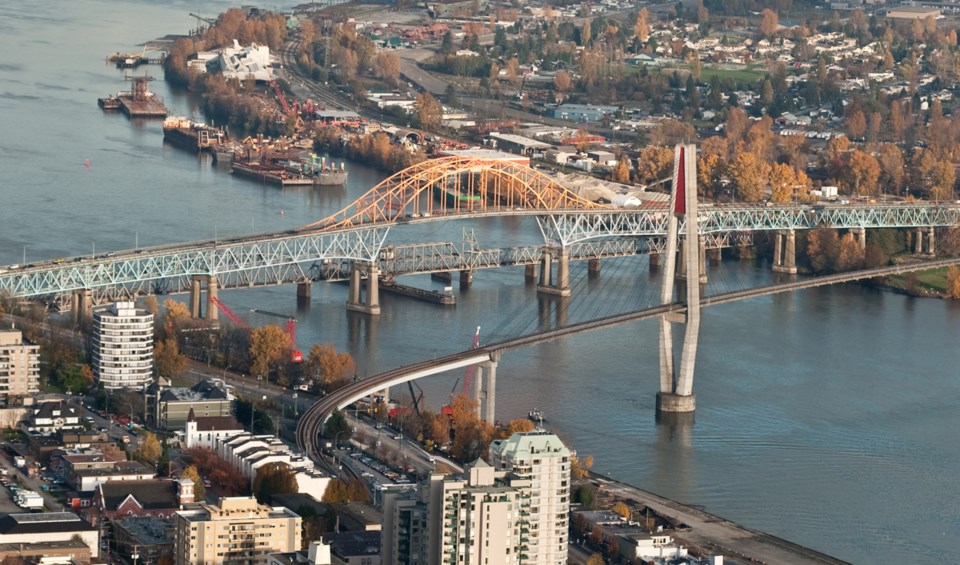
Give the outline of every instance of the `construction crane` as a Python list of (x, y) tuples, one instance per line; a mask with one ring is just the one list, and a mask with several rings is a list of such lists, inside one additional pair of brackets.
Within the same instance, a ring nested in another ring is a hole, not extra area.
[(208, 27), (216, 24), (218, 19), (212, 18), (207, 18), (194, 13), (189, 13), (189, 15), (197, 20), (197, 27), (196, 34), (198, 35), (202, 34), (204, 30), (203, 23), (206, 23)]
[[(296, 319), (292, 317), (263, 310), (253, 310), (254, 312), (279, 317), (286, 318), (287, 321), (284, 327), (284, 331), (289, 337), (291, 345), (291, 361), (295, 363), (301, 363), (303, 359), (303, 354), (296, 346)], [(210, 297), (210, 301), (214, 303), (221, 312), (233, 323), (239, 327), (249, 331), (251, 329), (248, 323), (235, 314), (232, 310), (217, 297)]]
[(291, 106), (288, 102), (281, 88), (275, 79), (270, 79), (269, 84), (274, 90), (285, 115), (289, 116), (292, 115), (296, 118), (296, 125), (298, 128), (302, 126), (303, 122), (300, 116), (296, 102)]

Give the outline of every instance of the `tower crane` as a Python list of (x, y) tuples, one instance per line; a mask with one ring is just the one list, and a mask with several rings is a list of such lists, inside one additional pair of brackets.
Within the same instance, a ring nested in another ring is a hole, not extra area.
[[(279, 317), (286, 318), (287, 321), (284, 327), (284, 331), (289, 337), (291, 345), (291, 361), (295, 363), (301, 363), (303, 359), (303, 355), (296, 345), (296, 319), (292, 317), (272, 312), (261, 310), (253, 310), (259, 313)], [(225, 316), (233, 323), (239, 327), (249, 331), (251, 329), (248, 323), (238, 316), (225, 304), (217, 297), (210, 297), (210, 299)]]

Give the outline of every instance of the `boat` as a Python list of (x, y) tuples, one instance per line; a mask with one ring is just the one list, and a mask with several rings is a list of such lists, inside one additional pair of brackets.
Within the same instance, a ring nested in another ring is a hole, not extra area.
[(194, 151), (211, 151), (227, 141), (227, 135), (223, 130), (198, 122), (192, 121), (186, 117), (167, 117), (163, 123), (164, 140), (175, 146)]
[(534, 408), (529, 411), (527, 416), (529, 420), (533, 421), (539, 425), (545, 422), (542, 412), (538, 408)]
[(121, 105), (119, 97), (115, 95), (111, 95), (103, 98), (98, 98), (98, 104), (101, 109), (105, 111), (113, 111), (121, 109)]

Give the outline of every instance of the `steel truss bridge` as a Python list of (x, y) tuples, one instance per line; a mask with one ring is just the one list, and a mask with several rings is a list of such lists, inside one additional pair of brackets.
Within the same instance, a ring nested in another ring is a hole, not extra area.
[[(319, 453), (318, 443), (324, 422), (335, 410), (342, 410), (357, 401), (387, 388), (432, 375), (436, 375), (463, 367), (499, 361), (503, 353), (513, 349), (536, 345), (575, 334), (603, 329), (622, 324), (669, 315), (685, 316), (686, 304), (672, 303), (573, 324), (559, 328), (550, 329), (506, 340), (392, 369), (350, 384), (317, 401), (303, 413), (299, 420), (296, 434), (298, 446), (309, 455), (316, 457)], [(960, 264), (960, 257), (897, 265), (838, 274), (776, 284), (750, 289), (727, 292), (701, 298), (700, 307), (715, 306), (743, 300), (823, 286)]]
[[(389, 177), (345, 209), (325, 219), (292, 231), (128, 250), (93, 257), (82, 256), (27, 265), (0, 267), (0, 292), (11, 297), (53, 299), (75, 291), (90, 290), (109, 299), (143, 293), (184, 292), (193, 276), (216, 276), (227, 287), (245, 287), (318, 280), (325, 264), (352, 262), (375, 264), (382, 261), (389, 231), (401, 225), (497, 216), (535, 216), (546, 247), (573, 251), (579, 244), (628, 238), (654, 238), (648, 249), (662, 251), (656, 243), (665, 236), (668, 216), (666, 203), (647, 203), (635, 209), (619, 209), (581, 199), (538, 170), (517, 163), (453, 157), (425, 161)], [(890, 204), (739, 206), (701, 206), (697, 216), (698, 234), (730, 242), (758, 231), (799, 230), (823, 227), (856, 229), (960, 226), (960, 204), (915, 202)], [(418, 266), (398, 266), (395, 274), (459, 270), (525, 263), (535, 251), (510, 252), (461, 250), (459, 257), (450, 252), (427, 262), (425, 253), (409, 255)], [(395, 251), (411, 247), (397, 244)]]

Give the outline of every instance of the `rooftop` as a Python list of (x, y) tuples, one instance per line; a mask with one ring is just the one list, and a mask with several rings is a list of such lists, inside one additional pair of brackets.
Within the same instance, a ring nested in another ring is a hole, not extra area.
[(93, 531), (97, 529), (72, 512), (50, 512), (48, 513), (22, 513), (8, 514), (0, 519), (0, 534), (8, 535), (14, 534), (47, 533), (81, 531)]
[(99, 488), (102, 494), (104, 509), (109, 510), (115, 510), (126, 500), (130, 497), (134, 498), (140, 506), (146, 510), (153, 510), (178, 508), (178, 489), (176, 484), (169, 480), (135, 480), (133, 481), (110, 481), (100, 484)]
[(162, 518), (151, 516), (145, 516), (143, 517), (134, 517), (119, 519), (113, 521), (113, 526), (126, 531), (129, 536), (133, 538), (139, 543), (145, 545), (151, 545), (167, 543), (172, 543), (173, 535), (172, 536), (173, 523), (172, 519)]

